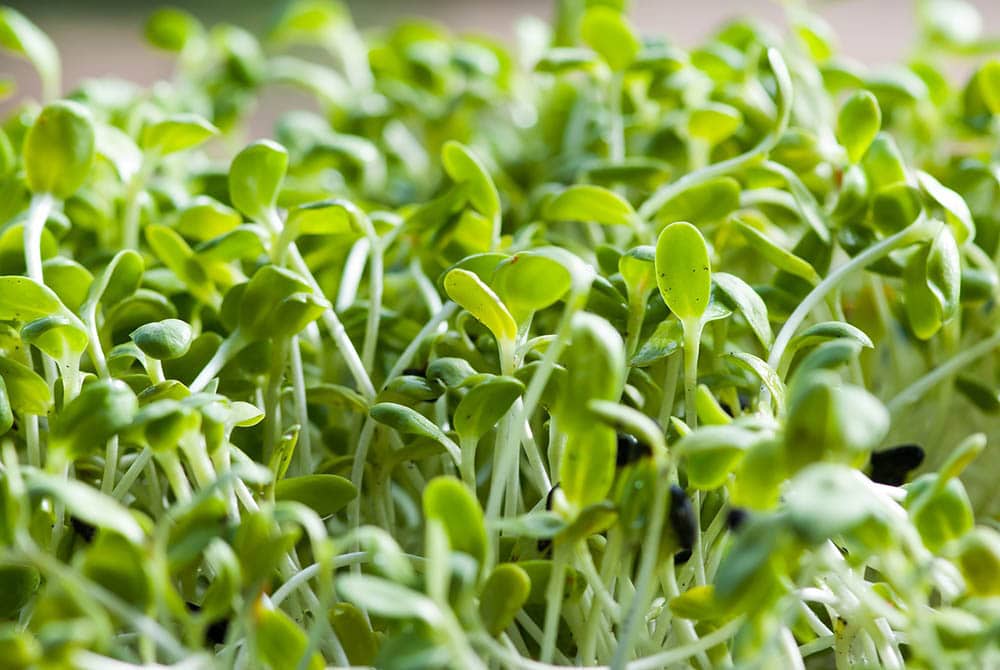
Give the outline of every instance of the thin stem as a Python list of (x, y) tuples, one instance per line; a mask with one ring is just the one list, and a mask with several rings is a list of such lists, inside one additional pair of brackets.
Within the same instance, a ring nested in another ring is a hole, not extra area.
[(369, 302), (365, 334), (362, 349), (362, 361), (369, 374), (373, 372), (375, 352), (378, 339), (379, 326), (381, 317), (384, 273), (383, 262), (383, 251), (381, 242), (372, 229), (370, 238), (369, 289)]
[(123, 234), (123, 248), (137, 250), (139, 246), (139, 240), (141, 205), (140, 199), (152, 169), (153, 162), (150, 158), (146, 158), (139, 170), (134, 173), (128, 183), (124, 199)]
[[(353, 344), (348, 336), (344, 327), (332, 307), (325, 309), (321, 319), (329, 331), (333, 340), (345, 362), (361, 393), (369, 400), (373, 399), (376, 393), (367, 369)], [(317, 295), (324, 295), (321, 288), (299, 252), (296, 245), (292, 243), (289, 247), (289, 254), (293, 267), (306, 281)]]
[(909, 385), (886, 404), (891, 415), (895, 416), (907, 406), (920, 399), (923, 395), (942, 381), (1000, 346), (1000, 330), (988, 338), (955, 355)]
[(115, 487), (115, 476), (117, 471), (119, 452), (119, 446), (118, 435), (110, 437), (105, 446), (105, 460), (101, 484), (101, 492), (107, 495), (112, 493)]
[(152, 449), (145, 447), (134, 460), (118, 482), (111, 493), (112, 497), (121, 500), (141, 474), (147, 463), (149, 463), (153, 455)]
[(297, 447), (300, 456), (298, 460), (301, 466), (302, 472), (310, 472), (312, 468), (312, 452), (306, 392), (306, 388), (299, 337), (293, 336), (290, 343), (290, 358), (296, 419), (300, 426)]
[(693, 429), (697, 427), (698, 421), (696, 403), (696, 395), (698, 375), (698, 360), (703, 323), (700, 319), (696, 321), (687, 321), (683, 323), (683, 332), (684, 342), (683, 346), (684, 366), (685, 412), (685, 422)]
[(609, 158), (614, 163), (619, 163), (624, 160), (626, 151), (625, 143), (624, 122), (621, 106), (621, 102), (623, 87), (623, 73), (615, 72), (612, 76), (608, 87), (610, 124), (609, 135)]
[(238, 328), (221, 342), (217, 350), (196, 377), (189, 387), (193, 394), (202, 391), (208, 384), (236, 354), (249, 344)]
[(785, 351), (795, 332), (816, 306), (823, 302), (829, 292), (838, 286), (840, 282), (853, 272), (864, 268), (895, 250), (926, 238), (929, 233), (940, 224), (921, 215), (916, 221), (897, 233), (884, 239), (868, 248), (832, 272), (810, 292), (789, 317), (776, 337), (767, 362), (774, 369), (778, 369)]
[(546, 606), (544, 626), (544, 636), (541, 644), (540, 659), (543, 663), (551, 663), (555, 649), (565, 584), (565, 575), (570, 547), (557, 543), (555, 547), (549, 580), (546, 591)]
[(660, 549), (660, 541), (666, 510), (668, 487), (662, 483), (666, 478), (666, 467), (660, 467), (660, 476), (661, 484), (655, 487), (651, 514), (647, 527), (643, 550), (635, 589), (611, 665), (614, 670), (624, 669), (632, 648), (633, 641), (647, 609), (657, 561)]
[(717, 629), (701, 637), (693, 642), (631, 662), (626, 666), (627, 670), (651, 670), (668, 667), (673, 664), (679, 663), (708, 650), (717, 645), (723, 643), (731, 637), (743, 623), (742, 618), (736, 618)]
[(41, 255), (41, 237), (44, 225), (54, 207), (54, 199), (52, 195), (47, 193), (40, 193), (33, 196), (30, 202), (27, 218), (23, 226), (23, 240), (24, 254), (27, 276), (39, 284), (44, 284), (42, 260)]

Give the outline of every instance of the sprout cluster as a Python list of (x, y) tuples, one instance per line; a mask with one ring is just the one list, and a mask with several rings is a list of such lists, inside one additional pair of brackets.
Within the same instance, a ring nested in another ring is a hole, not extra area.
[[(361, 34), (342, 5), (326, 0), (295, 0), (262, 38), (229, 23), (208, 27), (180, 9), (157, 10), (145, 26), (150, 44), (176, 56), (175, 76), (147, 88), (109, 77), (62, 90), (58, 49), (14, 9), (0, 8), (0, 47), (34, 63), (45, 100), (22, 103), (0, 128), (0, 667), (100, 670), (148, 667), (306, 669), (345, 667), (549, 670), (566, 665), (615, 668), (1000, 668), (1000, 509), (996, 492), (1000, 404), (1000, 40), (979, 35), (978, 15), (961, 0), (921, 0), (915, 56), (891, 69), (871, 69), (840, 57), (829, 27), (797, 2), (786, 3), (788, 31), (733, 20), (691, 51), (636, 29), (621, 2), (560, 0), (552, 25), (526, 19), (512, 47), (417, 20)], [(269, 138), (244, 143), (259, 93), (283, 85), (313, 94), (317, 111), (288, 112)], [(954, 60), (972, 73), (960, 83), (946, 73)]]

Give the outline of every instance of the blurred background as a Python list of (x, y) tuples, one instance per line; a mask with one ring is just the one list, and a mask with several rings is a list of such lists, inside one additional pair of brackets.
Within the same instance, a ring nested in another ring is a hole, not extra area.
[[(145, 84), (170, 75), (171, 63), (168, 55), (154, 50), (143, 42), (142, 27), (152, 9), (167, 4), (187, 9), (208, 24), (225, 20), (256, 32), (266, 29), (288, 0), (7, 0), (49, 34), (62, 52), (64, 68), (64, 86), (68, 89), (84, 78), (113, 74)], [(381, 25), (406, 17), (419, 16), (435, 20), (459, 32), (482, 32), (505, 40), (512, 37), (518, 17), (528, 15), (549, 18), (554, 3), (548, 0), (350, 0), (346, 1), (361, 29)], [(905, 58), (914, 33), (914, 0), (830, 0), (810, 3), (837, 31), (843, 53), (874, 66)], [(777, 0), (632, 0), (631, 16), (642, 33), (665, 34), (684, 48), (696, 44), (725, 19), (741, 14), (781, 24), (782, 10)], [(0, 111), (8, 109), (25, 95), (38, 96), (37, 83), (27, 65), (0, 53), (0, 75), (16, 79), (19, 93), (0, 105)], [(1000, 0), (971, 0), (981, 14), (985, 34), (1000, 35)]]

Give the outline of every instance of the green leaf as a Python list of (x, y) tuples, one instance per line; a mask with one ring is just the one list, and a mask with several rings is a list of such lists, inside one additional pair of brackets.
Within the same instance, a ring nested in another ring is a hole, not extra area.
[(275, 486), (275, 499), (279, 501), (289, 500), (301, 503), (309, 507), (322, 517), (326, 517), (338, 512), (357, 496), (357, 489), (348, 479), (332, 474), (312, 474), (293, 478), (280, 479)]
[(138, 410), (138, 402), (134, 392), (121, 380), (105, 379), (86, 384), (80, 394), (70, 402), (53, 418), (50, 433), (53, 444), (65, 449), (71, 459), (103, 448), (104, 442), (128, 426)]
[(1000, 413), (1000, 395), (992, 384), (986, 383), (974, 377), (967, 375), (960, 375), (955, 380), (954, 385), (956, 390), (977, 407), (980, 411), (990, 414)]
[(288, 337), (301, 331), (306, 325), (319, 317), (329, 306), (325, 300), (314, 295), (310, 286), (295, 273), (268, 263), (256, 271), (245, 289), (240, 306), (239, 329), (253, 340), (264, 340), (273, 337)]
[(670, 310), (684, 323), (700, 321), (708, 307), (711, 288), (711, 265), (706, 242), (698, 229), (686, 222), (676, 222), (665, 227), (659, 236), (656, 249), (656, 264), (657, 283), (664, 301)]
[(145, 232), (146, 240), (156, 255), (186, 286), (190, 292), (203, 302), (210, 305), (216, 304), (218, 297), (217, 293), (205, 270), (186, 241), (171, 228), (160, 224), (151, 224), (146, 227)]
[(499, 342), (513, 342), (517, 332), (517, 325), (507, 308), (496, 294), (474, 273), (463, 269), (453, 269), (445, 276), (444, 287), (448, 296), (471, 314), (491, 331)]
[(451, 179), (465, 188), (469, 202), (483, 215), (491, 219), (500, 216), (501, 208), (499, 195), (491, 177), (480, 159), (468, 148), (455, 140), (449, 140), (442, 148), (442, 165)]
[(819, 460), (834, 460), (860, 467), (868, 457), (870, 451), (882, 441), (888, 432), (890, 420), (888, 412), (879, 400), (862, 388), (843, 384), (834, 372), (820, 370), (807, 375), (798, 375), (790, 391), (785, 434), (786, 451), (788, 462), (793, 471)]
[(497, 637), (512, 624), (516, 615), (526, 602), (531, 589), (531, 581), (526, 571), (514, 563), (505, 563), (496, 567), (484, 583), (479, 596), (479, 615), (485, 629), (490, 635)]
[(88, 336), (82, 323), (72, 315), (64, 315), (60, 314), (42, 318), (31, 322), (22, 328), (21, 333), (22, 339), (36, 347), (60, 363), (76, 367), (80, 357), (88, 345)]
[(853, 163), (858, 163), (864, 155), (881, 128), (881, 110), (875, 97), (871, 92), (864, 90), (856, 92), (845, 101), (838, 114), (836, 131), (838, 141), (846, 149), (849, 161)]
[(598, 186), (583, 184), (568, 187), (546, 203), (544, 213), (546, 219), (552, 221), (568, 221), (591, 222), (607, 225), (630, 225), (636, 220), (636, 212), (628, 201), (613, 191)]
[(476, 441), (495, 426), (524, 391), (524, 383), (512, 377), (494, 376), (486, 379), (469, 390), (459, 403), (454, 412), (454, 426), (457, 433), (465, 440)]
[(729, 105), (718, 103), (708, 103), (691, 111), (688, 118), (687, 131), (690, 136), (713, 146), (723, 141), (732, 135), (743, 122), (743, 117), (739, 110)]
[(4, 435), (13, 427), (14, 419), (13, 410), (6, 384), (2, 375), (0, 375), (0, 436)]
[(831, 463), (817, 463), (801, 471), (793, 478), (784, 494), (784, 504), (791, 527), (808, 542), (815, 544), (856, 528), (873, 516), (880, 514), (877, 501), (867, 486), (863, 475), (856, 470), (847, 466)]
[(766, 260), (779, 269), (813, 284), (818, 284), (821, 279), (815, 269), (806, 261), (778, 245), (758, 229), (745, 222), (744, 217), (734, 218), (733, 222), (748, 244)]
[(203, 28), (196, 18), (184, 10), (171, 7), (163, 7), (154, 11), (145, 24), (145, 36), (148, 42), (158, 48), (172, 52), (181, 52), (195, 37), (200, 37), (203, 32)]
[(68, 311), (53, 291), (45, 285), (40, 284), (29, 278), (18, 276), (0, 276), (0, 320), (16, 321), (24, 323), (51, 315), (68, 313)]
[(790, 359), (793, 354), (801, 349), (832, 340), (843, 339), (853, 340), (857, 342), (863, 347), (874, 348), (874, 344), (865, 332), (848, 323), (839, 321), (829, 321), (815, 324), (805, 329), (790, 341), (786, 354)]
[(547, 255), (527, 250), (505, 259), (496, 266), (491, 283), (497, 294), (521, 322), (535, 312), (547, 308), (562, 298), (572, 286), (572, 277), (569, 271), (561, 264)]
[(48, 96), (57, 96), (59, 92), (61, 67), (58, 51), (47, 35), (19, 12), (9, 7), (0, 7), (0, 47), (30, 61), (38, 72)]
[(24, 472), (28, 491), (32, 495), (49, 496), (63, 503), (71, 514), (92, 525), (116, 532), (134, 544), (139, 544), (143, 542), (145, 534), (137, 519), (118, 501), (81, 482), (36, 471)]
[(872, 193), (884, 187), (906, 181), (906, 168), (901, 152), (892, 137), (883, 132), (879, 132), (871, 143), (862, 160), (862, 167), (868, 179)]
[(640, 41), (622, 13), (604, 5), (595, 5), (587, 9), (580, 23), (580, 35), (584, 43), (594, 49), (614, 71), (623, 71), (635, 60), (641, 49)]
[(23, 149), (24, 164), (27, 183), (32, 192), (50, 194), (59, 199), (67, 198), (77, 191), (89, 175), (95, 154), (95, 133), (89, 110), (79, 104), (69, 101), (59, 101), (47, 105), (38, 116), (25, 137)]
[(53, 401), (51, 391), (45, 380), (30, 368), (5, 356), (0, 355), (0, 377), (4, 380), (8, 399), (11, 407), (16, 413), (44, 415), (50, 411)]
[(293, 229), (296, 235), (328, 235), (363, 232), (359, 227), (352, 212), (353, 207), (346, 207), (344, 201), (331, 199), (306, 204), (294, 207), (289, 211), (285, 225)]
[(130, 336), (133, 342), (147, 355), (158, 360), (170, 360), (184, 355), (189, 349), (192, 339), (192, 329), (187, 323), (178, 319), (168, 319), (147, 324), (133, 331)]
[(944, 210), (946, 220), (951, 228), (957, 242), (960, 246), (975, 236), (976, 228), (968, 204), (959, 194), (943, 185), (928, 173), (917, 170), (916, 175), (922, 191)]
[(561, 488), (568, 502), (578, 510), (602, 501), (607, 497), (614, 479), (617, 448), (617, 441), (615, 433), (612, 429), (599, 425), (594, 425), (588, 430), (571, 434), (564, 447), (559, 466), (559, 477)]
[(763, 360), (747, 352), (730, 352), (729, 357), (735, 364), (757, 376), (770, 393), (776, 408), (783, 408), (785, 399), (785, 386), (778, 373)]
[(735, 468), (747, 450), (763, 439), (761, 435), (735, 424), (702, 426), (682, 438), (675, 448), (677, 452), (686, 458), (688, 482), (690, 486), (703, 490), (712, 490), (722, 485)]
[[(4, 597), (0, 602), (0, 619), (16, 619), (21, 609), (31, 600), (41, 583), (41, 575), (35, 567), (28, 565), (4, 562), (0, 564), (0, 592), (4, 593)], [(19, 667), (15, 661), (15, 667)]]
[(211, 240), (234, 230), (241, 224), (242, 218), (235, 210), (207, 196), (201, 195), (195, 198), (179, 212), (175, 227), (178, 233), (192, 240), (201, 241)]
[(666, 202), (656, 213), (656, 221), (661, 224), (677, 221), (693, 221), (699, 223), (707, 223), (724, 218), (739, 207), (741, 187), (738, 181), (729, 177), (719, 177), (686, 189)]
[(719, 272), (712, 275), (712, 279), (721, 290), (724, 296), (724, 301), (743, 315), (751, 329), (765, 350), (769, 349), (772, 343), (773, 336), (768, 317), (767, 309), (762, 299), (751, 287), (738, 277), (729, 273)]
[(309, 648), (309, 639), (306, 633), (286, 614), (280, 610), (265, 609), (259, 606), (254, 610), (254, 636), (255, 648), (260, 660), (272, 669), (282, 668), (291, 666), (297, 668), (304, 667), (308, 670), (323, 670), (325, 664), (321, 655), (317, 651), (311, 654), (307, 664), (302, 665), (301, 661)]
[(99, 303), (107, 308), (116, 304), (125, 298), (132, 295), (140, 285), (145, 268), (142, 256), (132, 250), (120, 250), (111, 260), (101, 273), (97, 275), (88, 292), (87, 298), (79, 313), (86, 315)]
[(93, 278), (90, 272), (80, 264), (69, 259), (57, 256), (48, 260), (43, 263), (43, 276), (44, 282), (57, 296), (62, 303), (70, 310), (78, 310), (85, 300)]
[(143, 129), (141, 144), (143, 150), (151, 152), (164, 156), (195, 147), (199, 145), (220, 132), (216, 127), (200, 116), (188, 113), (180, 113), (150, 124)]
[(977, 79), (981, 96), (992, 115), (1000, 115), (1000, 59), (994, 58), (983, 64), (979, 69)]
[(970, 591), (975, 595), (988, 597), (1000, 595), (1000, 534), (995, 529), (987, 527), (977, 527), (964, 536), (960, 541), (957, 551), (956, 562)]
[(624, 344), (618, 331), (606, 320), (587, 312), (579, 312), (572, 317), (570, 343), (563, 353), (561, 360), (568, 372), (567, 384), (555, 409), (559, 424), (565, 432), (577, 433), (589, 430), (593, 423), (588, 404), (596, 400), (617, 401), (624, 385), (626, 368)]
[(942, 321), (946, 322), (957, 314), (960, 304), (961, 268), (961, 259), (956, 241), (949, 228), (943, 228), (931, 242), (927, 258), (927, 285), (939, 304)]
[(462, 552), (474, 558), (482, 568), (486, 559), (487, 539), (482, 510), (478, 501), (458, 479), (448, 476), (439, 476), (429, 482), (423, 493), (423, 511), (426, 519), (440, 522), (448, 538), (450, 548), (454, 551)]
[(358, 574), (342, 575), (337, 580), (337, 589), (341, 596), (359, 607), (379, 616), (398, 619), (420, 619), (433, 625), (440, 620), (441, 614), (434, 602), (429, 598), (405, 587), (382, 578)]
[(428, 438), (446, 447), (456, 459), (460, 459), (454, 444), (437, 425), (412, 408), (389, 402), (383, 402), (373, 405), (370, 411), (370, 416), (377, 421), (394, 429), (402, 435), (413, 435)]
[(658, 325), (647, 341), (643, 343), (639, 350), (630, 362), (631, 366), (645, 367), (682, 349), (683, 327), (679, 320), (675, 318), (668, 318)]
[(267, 221), (272, 214), (288, 167), (289, 159), (287, 149), (270, 140), (260, 140), (249, 145), (237, 154), (230, 167), (228, 184), (230, 200), (237, 209), (248, 217), (256, 221)]
[(141, 168), (143, 157), (140, 149), (129, 135), (115, 127), (104, 123), (96, 123), (95, 128), (95, 150), (97, 154), (109, 162), (114, 168), (123, 183), (128, 183)]
[(372, 666), (377, 656), (380, 641), (372, 629), (364, 612), (351, 603), (336, 603), (330, 613), (330, 622), (342, 645), (350, 663), (356, 666)]

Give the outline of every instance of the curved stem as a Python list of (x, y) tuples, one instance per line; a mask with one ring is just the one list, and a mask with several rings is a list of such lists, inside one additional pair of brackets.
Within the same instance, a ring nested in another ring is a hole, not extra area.
[(383, 283), (383, 252), (381, 243), (372, 229), (370, 238), (369, 289), (369, 305), (361, 356), (363, 365), (370, 375), (373, 371), (376, 346), (377, 344), (382, 305)]
[(833, 271), (808, 294), (786, 321), (776, 337), (768, 359), (768, 364), (774, 369), (778, 369), (785, 351), (795, 332), (812, 310), (824, 300), (827, 294), (835, 288), (851, 273), (864, 268), (895, 250), (926, 238), (929, 232), (939, 224), (921, 215), (916, 221), (897, 233), (884, 239), (870, 247)]
[(634, 592), (611, 665), (612, 670), (624, 670), (632, 644), (647, 607), (660, 548), (660, 541), (666, 510), (668, 487), (662, 484), (666, 479), (666, 468), (661, 468), (660, 485), (655, 487), (651, 514), (647, 527), (642, 556), (640, 560), (639, 571)]
[(895, 416), (905, 407), (921, 398), (926, 392), (951, 375), (989, 353), (1000, 346), (1000, 330), (988, 338), (950, 358), (917, 380), (912, 383), (886, 404), (891, 415)]
[(191, 384), (189, 389), (194, 393), (203, 390), (208, 384), (236, 354), (249, 344), (243, 337), (238, 328), (225, 339)]
[(28, 216), (23, 225), (23, 244), (27, 277), (40, 284), (44, 284), (41, 250), (41, 236), (46, 221), (54, 206), (54, 199), (52, 195), (47, 193), (40, 193), (33, 196), (29, 205)]
[(555, 547), (550, 576), (546, 591), (546, 606), (544, 626), (544, 633), (540, 653), (540, 661), (547, 664), (552, 660), (555, 649), (565, 584), (565, 574), (571, 547), (556, 543)]
[(312, 467), (312, 452), (305, 381), (301, 350), (298, 336), (292, 336), (290, 344), (290, 350), (289, 354), (291, 371), (296, 419), (300, 426), (300, 430), (298, 438), (297, 449), (300, 455), (299, 462), (303, 472), (310, 472)]
[(675, 197), (684, 192), (718, 177), (730, 174), (750, 164), (771, 151), (787, 128), (790, 116), (792, 93), (791, 81), (785, 64), (779, 53), (773, 49), (768, 49), (768, 55), (778, 86), (778, 118), (774, 129), (753, 148), (745, 153), (686, 174), (677, 180), (658, 189), (639, 207), (638, 214), (644, 220), (648, 220), (668, 202)]

